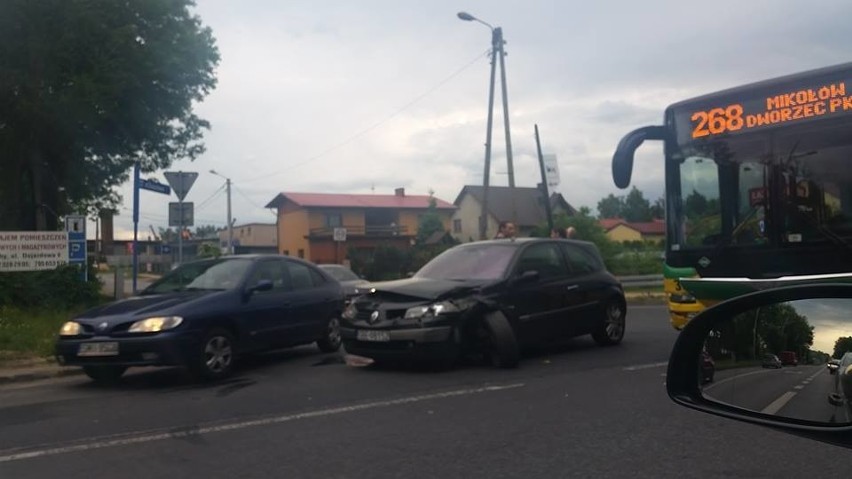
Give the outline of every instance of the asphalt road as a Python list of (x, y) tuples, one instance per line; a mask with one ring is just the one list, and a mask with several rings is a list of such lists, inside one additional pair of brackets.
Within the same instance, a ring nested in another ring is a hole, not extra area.
[(251, 362), (231, 381), (213, 385), (195, 385), (176, 369), (142, 370), (130, 373), (119, 387), (101, 388), (80, 377), (0, 388), (0, 478), (268, 477), (369, 478), (398, 477), (414, 478), (701, 477), (846, 477), (849, 469), (846, 450), (757, 427), (698, 413), (674, 405), (664, 393), (665, 362), (676, 334), (669, 326), (663, 307), (647, 306), (630, 309), (627, 338), (619, 348), (599, 348), (585, 337), (526, 358), (518, 369), (505, 371), (474, 364), (443, 372), (390, 368), (355, 368), (343, 365), (338, 355), (323, 355), (308, 347), (264, 356)]
[(786, 367), (779, 369), (765, 369), (758, 367), (728, 369), (717, 372), (715, 383), (705, 386), (704, 393), (711, 398), (741, 407), (774, 415), (822, 422), (849, 423), (850, 419), (844, 407), (831, 405), (828, 401), (828, 395), (835, 390), (835, 377), (829, 373), (825, 365), (802, 365), (794, 367)]

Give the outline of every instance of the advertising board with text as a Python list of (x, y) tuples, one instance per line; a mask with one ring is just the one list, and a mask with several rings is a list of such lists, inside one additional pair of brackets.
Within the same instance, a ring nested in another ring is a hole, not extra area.
[(50, 270), (69, 263), (69, 241), (67, 232), (22, 231), (24, 232), (8, 231), (10, 232), (0, 232), (0, 272), (15, 272)]

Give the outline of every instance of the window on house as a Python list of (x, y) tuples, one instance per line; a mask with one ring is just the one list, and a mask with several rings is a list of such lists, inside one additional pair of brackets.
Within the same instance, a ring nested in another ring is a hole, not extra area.
[(305, 255), (305, 253), (304, 249), (298, 249), (298, 253), (297, 254), (298, 258), (303, 259), (304, 259)]
[(290, 254), (289, 250), (283, 250), (282, 253), (283, 255), (287, 256), (291, 255)]
[(332, 228), (338, 227), (342, 227), (342, 215), (338, 213), (333, 214), (326, 214), (326, 226)]
[(251, 227), (248, 227), (247, 230), (247, 234), (250, 235), (251, 235)]
[(453, 222), (453, 232), (456, 233), (461, 233), (462, 229), (462, 224), (461, 219), (454, 219)]

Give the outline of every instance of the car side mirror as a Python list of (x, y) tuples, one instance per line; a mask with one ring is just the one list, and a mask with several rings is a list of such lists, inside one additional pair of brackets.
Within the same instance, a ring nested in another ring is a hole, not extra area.
[(741, 421), (773, 427), (793, 434), (852, 448), (852, 309), (852, 284), (812, 284), (771, 289), (728, 300), (708, 309), (694, 317), (680, 333), (670, 357), (666, 382), (667, 392), (674, 402), (693, 409)]

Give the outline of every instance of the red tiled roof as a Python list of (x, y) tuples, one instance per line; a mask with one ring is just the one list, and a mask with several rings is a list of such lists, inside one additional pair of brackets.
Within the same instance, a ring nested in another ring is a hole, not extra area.
[(647, 235), (665, 235), (665, 221), (657, 218), (650, 222), (628, 222), (620, 218), (599, 219), (599, 224), (603, 227), (605, 231), (609, 231), (619, 225), (624, 225), (639, 232), (639, 233)]
[[(407, 195), (403, 196), (391, 195), (357, 194), (302, 193), (282, 192), (266, 205), (267, 209), (279, 206), (285, 199), (303, 207), (355, 208), (392, 208), (425, 209), (429, 207), (430, 196), (424, 195)], [(454, 205), (443, 200), (435, 198), (438, 209), (456, 209)]]

